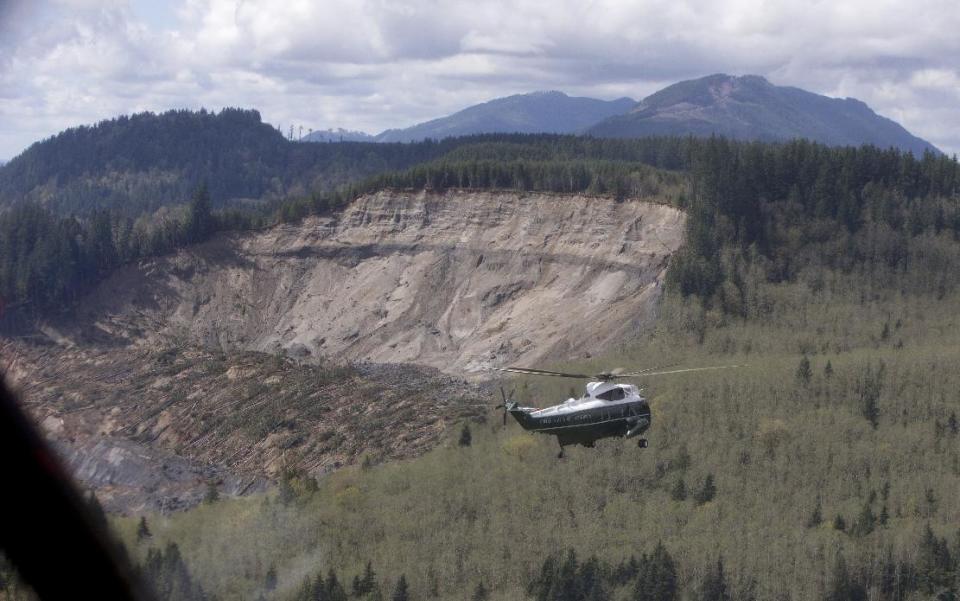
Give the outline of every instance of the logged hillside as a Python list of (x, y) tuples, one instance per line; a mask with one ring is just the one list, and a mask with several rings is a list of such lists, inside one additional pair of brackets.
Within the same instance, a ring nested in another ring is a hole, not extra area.
[[(442, 194), (384, 191), (359, 198), (335, 217), (313, 218), (257, 233), (223, 236), (172, 255), (120, 269), (82, 303), (75, 321), (88, 327), (78, 333), (94, 339), (106, 335), (139, 345), (151, 345), (153, 334), (178, 336), (206, 347), (227, 350), (283, 351), (302, 360), (323, 357), (391, 363), (410, 362), (462, 373), (515, 361), (529, 362), (594, 353), (631, 337), (651, 319), (669, 256), (680, 245), (684, 224), (682, 212), (667, 206), (636, 201), (618, 203), (608, 198), (535, 193), (450, 191)], [(161, 325), (155, 333), (144, 333), (144, 318)]]

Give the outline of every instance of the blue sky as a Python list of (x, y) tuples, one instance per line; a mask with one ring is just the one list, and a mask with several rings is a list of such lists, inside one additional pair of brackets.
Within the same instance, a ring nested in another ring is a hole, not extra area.
[(960, 151), (960, 15), (953, 0), (806, 2), (675, 0), (614, 1), (544, 0), (342, 0), (269, 2), (265, 0), (182, 0), (168, 3), (143, 0), (0, 0), (0, 159), (9, 159), (34, 142), (71, 126), (138, 111), (231, 106), (256, 107), (271, 124), (320, 129), (338, 127), (375, 132), (434, 118), (495, 97), (545, 89), (601, 98), (642, 97), (670, 83), (718, 72), (763, 75), (777, 85), (792, 85), (830, 96), (855, 97), (951, 154)]

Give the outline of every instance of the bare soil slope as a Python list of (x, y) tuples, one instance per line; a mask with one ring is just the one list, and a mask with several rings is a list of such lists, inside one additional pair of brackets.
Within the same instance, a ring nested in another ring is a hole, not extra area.
[(684, 220), (682, 212), (664, 205), (581, 196), (453, 191), (442, 194), (383, 191), (357, 200), (338, 218), (317, 218), (251, 235), (227, 237), (119, 272), (88, 300), (81, 323), (97, 325), (86, 335), (118, 337), (136, 344), (152, 344), (157, 333), (215, 349), (275, 352), (281, 349), (300, 359), (326, 357), (384, 363), (418, 363), (454, 373), (473, 373), (489, 366), (517, 362), (533, 365), (545, 359), (588, 354), (619, 343), (648, 321), (670, 253), (680, 245)]

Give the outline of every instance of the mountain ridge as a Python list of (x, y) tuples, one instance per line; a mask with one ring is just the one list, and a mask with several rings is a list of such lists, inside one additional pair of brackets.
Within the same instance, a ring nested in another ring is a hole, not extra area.
[(611, 117), (587, 129), (583, 133), (600, 137), (626, 138), (656, 135), (688, 135), (701, 136), (720, 135), (736, 139), (768, 141), (780, 141), (804, 137), (831, 146), (856, 146), (871, 144), (880, 147), (894, 147), (920, 155), (927, 151), (939, 154), (940, 150), (925, 140), (913, 135), (898, 123), (875, 112), (865, 102), (852, 98), (832, 98), (789, 86), (777, 86), (758, 75), (733, 76), (725, 74), (714, 74), (699, 79), (682, 81), (667, 87), (647, 97), (628, 113)]
[(626, 97), (610, 100), (571, 96), (557, 90), (543, 90), (497, 98), (467, 107), (459, 111), (404, 128), (390, 128), (375, 135), (338, 128), (315, 131), (303, 140), (312, 142), (337, 141), (410, 142), (486, 133), (546, 133), (573, 134), (610, 116), (626, 112), (636, 104), (636, 100)]

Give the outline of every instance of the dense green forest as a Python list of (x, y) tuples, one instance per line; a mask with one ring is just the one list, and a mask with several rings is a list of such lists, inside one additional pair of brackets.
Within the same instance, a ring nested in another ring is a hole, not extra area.
[(0, 168), (0, 205), (10, 205), (25, 201), (38, 202), (60, 216), (86, 216), (96, 210), (110, 210), (134, 218), (166, 206), (184, 204), (201, 184), (207, 183), (214, 207), (280, 198), (313, 190), (324, 189), (387, 170), (406, 167), (438, 156), (454, 146), (456, 142), (415, 144), (301, 143), (290, 141), (268, 124), (264, 124), (256, 110), (226, 109), (219, 112), (176, 110), (159, 114), (141, 113), (74, 128), (37, 143)]
[(61, 217), (33, 203), (18, 204), (0, 215), (0, 294), (8, 308), (24, 307), (33, 314), (62, 312), (99, 281), (121, 265), (140, 258), (164, 253), (185, 245), (205, 241), (214, 231), (226, 229), (248, 229), (262, 223), (262, 219), (237, 211), (212, 212), (210, 196), (205, 186), (201, 186), (194, 194), (189, 205), (177, 211), (164, 211), (147, 218), (135, 219), (105, 210), (96, 210), (84, 221), (73, 217)]

